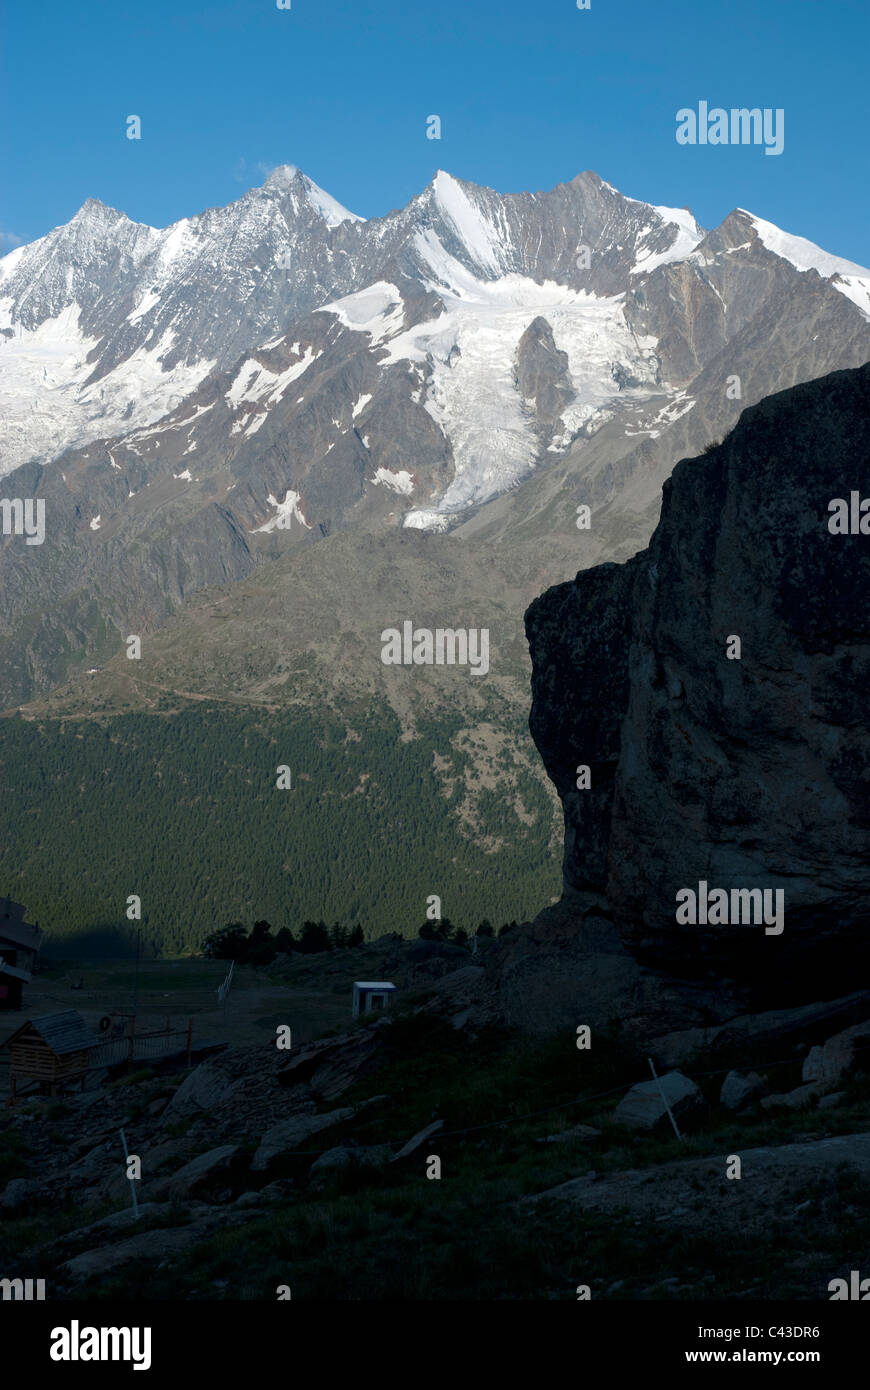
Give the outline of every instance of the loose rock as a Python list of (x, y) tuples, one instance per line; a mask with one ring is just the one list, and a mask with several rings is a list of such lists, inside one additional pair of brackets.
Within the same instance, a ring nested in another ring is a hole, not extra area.
[(672, 1071), (659, 1078), (637, 1084), (630, 1090), (617, 1107), (613, 1117), (616, 1122), (630, 1128), (652, 1130), (663, 1124), (669, 1126), (668, 1112), (662, 1096), (665, 1098), (675, 1119), (685, 1118), (701, 1108), (702, 1096), (696, 1084), (678, 1071)]

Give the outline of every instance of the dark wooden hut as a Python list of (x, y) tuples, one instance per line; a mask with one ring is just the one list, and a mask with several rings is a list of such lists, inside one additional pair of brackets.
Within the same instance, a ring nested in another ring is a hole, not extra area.
[(0, 1011), (21, 1008), (23, 984), (29, 981), (44, 934), (38, 926), (24, 922), (24, 907), (8, 898), (0, 898)]
[(10, 1103), (14, 1103), (17, 1084), (36, 1081), (41, 1092), (57, 1095), (68, 1082), (80, 1079), (82, 1088), (89, 1064), (90, 1050), (101, 1042), (90, 1032), (82, 1016), (74, 1009), (31, 1019), (10, 1036), (3, 1046), (10, 1050)]

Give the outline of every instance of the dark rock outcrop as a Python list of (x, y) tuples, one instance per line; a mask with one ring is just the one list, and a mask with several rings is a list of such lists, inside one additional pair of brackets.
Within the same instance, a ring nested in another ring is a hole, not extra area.
[(574, 399), (576, 394), (570, 380), (568, 354), (556, 347), (551, 325), (545, 317), (538, 316), (528, 326), (518, 343), (515, 372), (517, 388), (524, 401), (534, 410), (540, 445), (544, 449), (556, 433), (563, 412)]
[[(527, 930), (559, 939), (575, 1013), (557, 1001), (552, 1025), (590, 1021), (589, 1012), (647, 1017), (668, 996), (667, 1012), (690, 1027), (750, 1009), (791, 1006), (853, 990), (870, 958), (870, 747), (866, 703), (870, 674), (870, 535), (830, 532), (829, 504), (833, 498), (870, 497), (870, 366), (837, 373), (774, 395), (747, 410), (726, 440), (700, 458), (681, 461), (664, 490), (661, 520), (647, 549), (622, 566), (602, 565), (544, 593), (525, 615), (533, 664), (531, 732), (564, 804), (564, 901)], [(784, 893), (783, 931), (768, 933), (764, 923), (691, 924), (677, 921), (677, 894), (704, 881), (712, 889), (768, 889)], [(516, 939), (502, 949), (501, 984), (504, 999), (523, 994), (523, 972), (536, 973), (526, 941)], [(602, 964), (612, 967), (604, 996), (594, 999)], [(579, 766), (590, 768), (591, 788), (577, 789)]]
[(357, 1081), (371, 1072), (380, 1062), (384, 1041), (384, 1028), (390, 1020), (382, 1019), (368, 1028), (315, 1042), (302, 1049), (297, 1055), (280, 1067), (278, 1078), (281, 1085), (291, 1087), (306, 1083), (314, 1095), (320, 1100), (330, 1101), (341, 1095)]

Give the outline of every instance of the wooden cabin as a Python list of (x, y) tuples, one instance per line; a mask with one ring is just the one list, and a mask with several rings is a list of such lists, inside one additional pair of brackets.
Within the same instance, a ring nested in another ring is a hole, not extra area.
[(44, 934), (38, 926), (24, 922), (24, 907), (10, 899), (0, 899), (0, 1010), (20, 1009), (22, 1001), (22, 985), (29, 981)]
[(17, 966), (15, 952), (6, 951), (0, 958), (0, 1011), (19, 1010), (22, 1006), (22, 994), (23, 984), (31, 979), (30, 972)]
[(80, 1079), (82, 1090), (89, 1065), (90, 1050), (101, 1042), (90, 1032), (83, 1017), (74, 1009), (31, 1019), (10, 1036), (2, 1046), (10, 1050), (10, 1104), (14, 1104), (18, 1083), (37, 1082), (42, 1094), (58, 1095), (66, 1083)]

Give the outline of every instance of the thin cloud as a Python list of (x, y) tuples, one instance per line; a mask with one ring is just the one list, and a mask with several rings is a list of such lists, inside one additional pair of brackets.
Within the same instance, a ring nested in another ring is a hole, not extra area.
[(251, 187), (258, 179), (265, 180), (278, 167), (275, 163), (261, 160), (249, 163), (244, 157), (240, 157), (235, 164), (233, 171), (233, 178), (239, 183)]

